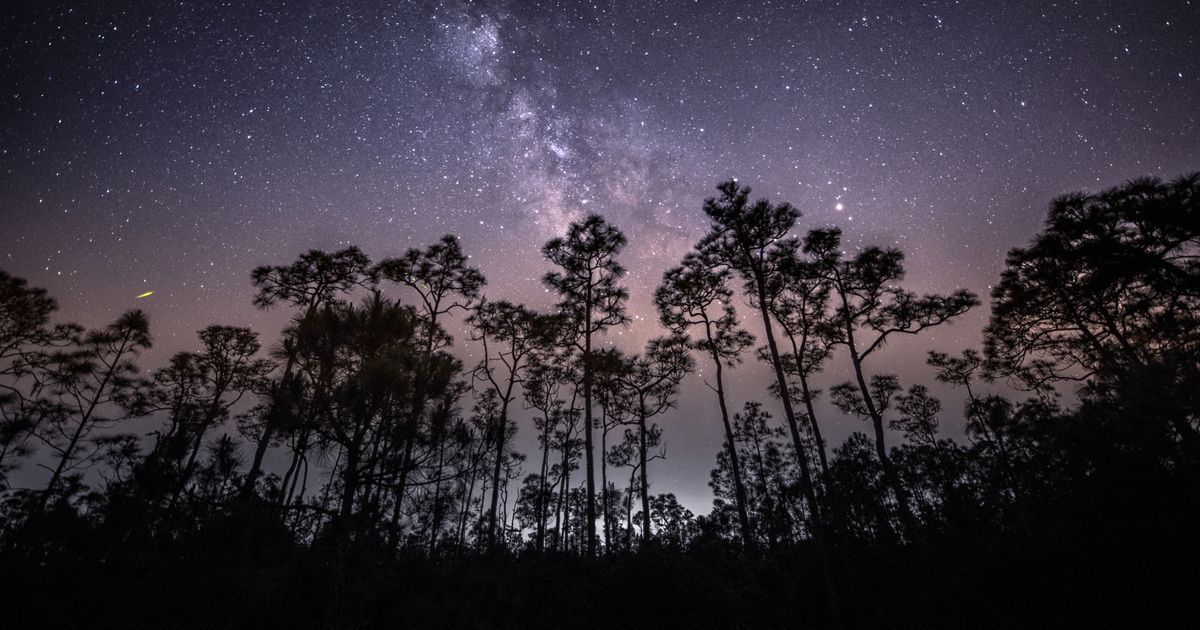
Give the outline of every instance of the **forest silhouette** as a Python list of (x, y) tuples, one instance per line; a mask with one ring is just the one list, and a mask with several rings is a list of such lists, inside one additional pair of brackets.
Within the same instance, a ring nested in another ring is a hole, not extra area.
[[(137, 361), (152, 342), (152, 322), (136, 309), (95, 330), (62, 321), (48, 292), (0, 270), (0, 562), (7, 627), (714, 627), (964, 627), (1165, 625), (1195, 615), (1200, 483), (1200, 173), (1169, 181), (1141, 178), (1096, 194), (1070, 194), (1052, 201), (1044, 229), (1028, 245), (1012, 250), (990, 297), (991, 315), (979, 347), (926, 354), (937, 380), (966, 394), (963, 409), (945, 409), (928, 385), (879, 369), (876, 353), (899, 336), (919, 336), (983, 304), (966, 288), (922, 296), (904, 288), (904, 252), (876, 246), (847, 252), (838, 229), (801, 230), (800, 211), (729, 180), (703, 206), (709, 230), (653, 293), (662, 333), (633, 355), (601, 342), (628, 321), (622, 230), (591, 214), (541, 248), (552, 269), (542, 280), (556, 302), (547, 312), (484, 296), (485, 278), (452, 237), (375, 262), (357, 248), (312, 252), (251, 271), (256, 307), (290, 312), (288, 325), (268, 345), (248, 328), (214, 325), (200, 330), (195, 347), (149, 372)], [(665, 437), (658, 422), (676, 406), (681, 383), (703, 368), (712, 399), (705, 418), (725, 434), (710, 474), (712, 512), (695, 515), (672, 494), (650, 491)], [(769, 367), (758, 399), (734, 405), (727, 386), (746, 361)], [(815, 401), (822, 395), (865, 428), (834, 445)], [(473, 365), (456, 355), (447, 322), (462, 319), (477, 349)], [(26, 466), (46, 471), (40, 487), (15, 487), (12, 473)], [(514, 451), (517, 427), (536, 432), (537, 452)], [(836, 354), (848, 358), (848, 374), (827, 374)], [(947, 416), (966, 433), (952, 438), (938, 428)], [(813, 384), (818, 374), (844, 381), (823, 392)]]

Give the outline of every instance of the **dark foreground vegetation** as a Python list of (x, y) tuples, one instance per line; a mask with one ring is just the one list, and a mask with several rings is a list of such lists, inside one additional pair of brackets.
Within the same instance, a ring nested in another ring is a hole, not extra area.
[[(258, 305), (295, 313), (268, 353), (251, 330), (215, 325), (202, 330), (196, 351), (180, 353), (150, 375), (135, 363), (151, 342), (148, 319), (135, 310), (97, 331), (54, 322), (56, 304), (45, 292), (0, 271), (0, 582), (6, 626), (235, 627), (866, 627), (1163, 626), (1195, 619), (1200, 502), (1200, 175), (1169, 182), (1138, 180), (1105, 192), (1056, 199), (1044, 231), (1027, 247), (1013, 250), (992, 295), (992, 317), (981, 348), (927, 354), (938, 380), (966, 392), (965, 408), (946, 411), (927, 387), (875, 369), (875, 353), (894, 337), (920, 334), (980, 305), (969, 290), (920, 296), (903, 289), (903, 254), (883, 247), (844, 253), (837, 230), (815, 230), (794, 238), (799, 212), (728, 182), (704, 205), (711, 229), (679, 266), (666, 272), (655, 297), (664, 334), (630, 357), (601, 342), (607, 330), (627, 323), (621, 231), (593, 214), (542, 249), (554, 269), (543, 280), (560, 301), (550, 314), (494, 298), (453, 238), (376, 263), (354, 247), (253, 270)], [(712, 472), (713, 510), (699, 517), (651, 484), (665, 436), (654, 420), (674, 408), (680, 382), (700, 370), (712, 390), (712, 418), (727, 435)], [(725, 390), (746, 358), (770, 366), (762, 400), (735, 407)], [(815, 399), (823, 394), (866, 428), (840, 444), (826, 444)], [(813, 384), (835, 352), (850, 358), (846, 382), (821, 393)], [(451, 322), (463, 322), (477, 349), (471, 366), (452, 353)], [(19, 465), (45, 468), (44, 486), (17, 488), (7, 482)], [(511, 448), (518, 423), (537, 432), (539, 451), (522, 455)], [(960, 414), (966, 437), (953, 440), (938, 430), (946, 414)], [(122, 429), (138, 417), (157, 424), (148, 435)], [(739, 318), (733, 304), (747, 304), (753, 317)]]

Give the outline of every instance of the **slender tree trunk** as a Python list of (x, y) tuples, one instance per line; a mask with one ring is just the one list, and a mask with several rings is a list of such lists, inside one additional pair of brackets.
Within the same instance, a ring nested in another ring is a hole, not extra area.
[(484, 499), (489, 489), (489, 478), (486, 474), (483, 479), (483, 486), (481, 489), (480, 503), (476, 518), (476, 523), (486, 523), (485, 519), (487, 516), (487, 510), (488, 504)]
[(651, 543), (652, 536), (650, 512), (648, 493), (647, 452), (648, 448), (646, 423), (644, 402), (642, 403), (639, 418), (639, 452), (641, 491), (641, 501), (643, 509), (642, 525), (643, 529), (643, 538), (642, 547), (644, 548)]
[(399, 531), (400, 525), (400, 518), (407, 485), (407, 481), (411, 466), (411, 458), (415, 440), (415, 435), (406, 435), (405, 440), (405, 448), (402, 455), (398, 481), (395, 489), (393, 507), (391, 517), (393, 539), (389, 541), (389, 546), (394, 548), (397, 542), (396, 537)]
[(303, 485), (306, 484), (306, 477), (301, 484), (299, 473), (302, 466), (307, 476), (307, 459), (306, 454), (309, 447), (310, 431), (307, 426), (300, 431), (294, 447), (293, 460), (294, 471), (289, 467), (289, 474), (291, 477), (291, 484), (287, 491), (286, 495), (281, 491), (280, 502), (280, 506), (290, 504), (295, 493), (297, 484)]
[(609, 491), (607, 480), (607, 436), (608, 432), (607, 423), (607, 417), (602, 416), (602, 424), (603, 428), (601, 438), (601, 503), (605, 544), (605, 555), (609, 553), (611, 546), (610, 512), (608, 499)]
[(814, 406), (812, 402), (812, 396), (807, 376), (801, 372), (800, 379), (807, 414), (817, 447), (818, 456), (823, 480), (828, 482), (829, 478), (829, 470), (826, 449), (826, 443), (822, 435), (819, 424), (816, 418)]
[(303, 472), (299, 478), (300, 484), (299, 493), (295, 495), (295, 481), (292, 487), (293, 492), (289, 496), (289, 503), (291, 503), (294, 497), (295, 501), (302, 504), (305, 496), (309, 474), (309, 465), (306, 454), (301, 460), (301, 464)]
[(766, 472), (763, 460), (761, 438), (756, 434), (754, 445), (755, 451), (752, 459), (757, 475), (756, 488), (761, 496), (769, 519), (766, 525), (766, 530), (769, 549), (774, 550), (778, 547), (777, 529), (777, 519), (778, 511), (774, 495), (771, 491), (769, 477)]
[(46, 487), (40, 495), (37, 513), (43, 512), (45, 508), (79, 442), (99, 403), (116, 367), (124, 357), (127, 347), (128, 341), (126, 337), (118, 348), (111, 365), (106, 365), (107, 369), (85, 411), (81, 414), (79, 423), (61, 457)]
[(40, 512), (44, 510), (65, 469), (68, 462), (77, 447), (86, 426), (89, 420), (84, 417), (79, 423), (71, 438), (63, 452), (48, 484), (41, 494), (38, 511)]
[[(496, 535), (498, 500), (500, 493), (500, 479), (504, 456), (504, 450), (506, 438), (508, 400), (506, 397), (501, 406), (496, 434), (495, 462), (493, 472), (491, 501), (488, 534), (489, 547), (494, 549), (496, 545)], [(512, 385), (510, 380), (509, 390), (511, 393)]]
[[(570, 508), (568, 500), (570, 477), (569, 445), (565, 445), (564, 450), (562, 484), (560, 491), (558, 503), (556, 510), (556, 527), (560, 538), (559, 543), (560, 549), (566, 550), (569, 539)], [(560, 511), (562, 515), (562, 523), (560, 528), (557, 515)]]
[(360, 446), (356, 443), (346, 449), (346, 463), (343, 472), (343, 485), (341, 494), (336, 527), (338, 548), (343, 552), (348, 548), (350, 542), (351, 526), (350, 521), (353, 515), (354, 498), (358, 488), (360, 457)]
[[(845, 318), (846, 339), (856, 380), (872, 423), (875, 439), (875, 449), (884, 473), (885, 480), (891, 489), (896, 500), (898, 513), (903, 528), (907, 536), (912, 537), (917, 533), (916, 521), (912, 514), (909, 497), (887, 452), (883, 419), (875, 404), (863, 372), (861, 359), (856, 346), (852, 320)], [(844, 294), (842, 294), (843, 310), (848, 311), (848, 302)]]
[(783, 394), (781, 397), (789, 430), (795, 449), (802, 477), (803, 491), (814, 521), (814, 531), (821, 528), (815, 524), (821, 522), (820, 508), (816, 500), (808, 457), (801, 437), (790, 397), (785, 393), (788, 391), (786, 377), (784, 373), (770, 317), (764, 279), (758, 278), (756, 282), (758, 289), (760, 305), (758, 309), (761, 315), (768, 348), (778, 387)]
[(557, 485), (557, 498), (555, 504), (555, 520), (554, 531), (557, 537), (556, 546), (559, 550), (563, 549), (562, 521), (561, 517), (562, 513), (563, 499), (564, 494), (563, 485), (563, 479), (560, 475)]
[(538, 500), (537, 549), (539, 553), (544, 552), (545, 526), (547, 518), (548, 496), (549, 487), (547, 478), (548, 472), (549, 439), (550, 427), (549, 414), (544, 414), (542, 449), (542, 458), (540, 472)]
[(333, 479), (340, 464), (344, 456), (345, 450), (345, 446), (339, 445), (335, 459), (329, 473), (329, 482), (324, 485), (321, 492), (320, 505), (324, 508), (330, 509)]
[(812, 524), (812, 533), (826, 589), (827, 602), (830, 612), (830, 616), (834, 626), (841, 626), (840, 606), (836, 586), (834, 581), (828, 549), (824, 534), (824, 524), (816, 498), (808, 459), (800, 436), (794, 411), (788, 394), (787, 384), (770, 317), (770, 311), (765, 279), (760, 271), (756, 273), (755, 282), (759, 300), (759, 307), (770, 356), (780, 391), (786, 418), (800, 467), (802, 479), (802, 490), (810, 509)]
[(250, 467), (246, 476), (242, 490), (242, 500), (247, 500), (253, 495), (257, 479), (261, 473), (263, 460), (275, 430), (275, 412), (268, 412), (264, 424), (263, 433), (256, 447), (254, 456)]
[(810, 428), (817, 446), (818, 457), (822, 475), (822, 479), (827, 485), (829, 480), (829, 473), (825, 442), (822, 436), (819, 424), (816, 417), (807, 375), (803, 367), (802, 358), (800, 348), (806, 348), (808, 342), (806, 333), (798, 345), (794, 336), (790, 331), (785, 331), (791, 344), (797, 367), (797, 372), (801, 387), (801, 392)]
[(635, 480), (637, 473), (638, 467), (634, 465), (630, 475), (629, 489), (626, 498), (626, 513), (627, 511), (625, 538), (625, 547), (626, 553), (631, 552), (632, 548), (633, 517), (632, 508), (632, 501), (635, 494)]
[[(420, 380), (416, 385), (411, 408), (409, 425), (401, 432), (406, 442), (401, 462), (398, 481), (394, 493), (395, 497), (391, 516), (393, 540), (389, 540), (389, 546), (394, 547), (398, 541), (394, 539), (400, 528), (400, 518), (410, 470), (412, 466), (412, 455), (420, 422), (424, 412), (427, 400), (426, 383)], [(424, 363), (428, 365), (434, 352), (435, 332), (437, 328), (437, 314), (435, 306), (434, 312), (430, 314), (423, 357)]]
[(460, 547), (465, 547), (466, 525), (471, 507), (471, 503), (473, 499), (480, 459), (482, 458), (487, 444), (481, 439), (480, 449), (473, 455), (469, 465), (469, 483), (461, 511), (460, 516), (458, 538)]
[(376, 472), (381, 460), (381, 450), (385, 450), (380, 432), (375, 432), (364, 449), (367, 454), (364, 460), (364, 474), (359, 478), (363, 479), (361, 492), (367, 504), (380, 505), (379, 499), (383, 490), (382, 485)]
[[(268, 412), (264, 422), (263, 433), (257, 445), (251, 465), (247, 473), (241, 493), (241, 500), (248, 501), (253, 495), (258, 477), (261, 473), (263, 461), (276, 427), (280, 410), (274, 408), (274, 400), (271, 408)], [(284, 372), (278, 385), (280, 393), (286, 391), (292, 381), (295, 359), (289, 351)]]
[(756, 547), (750, 525), (747, 509), (747, 499), (732, 428), (728, 410), (723, 381), (723, 364), (717, 351), (711, 331), (711, 325), (706, 318), (705, 325), (706, 335), (715, 365), (716, 388), (721, 416), (726, 439), (727, 451), (729, 455), (732, 469), (739, 522), (744, 547), (750, 552)]
[(441, 522), (442, 518), (440, 502), (441, 502), (441, 489), (444, 466), (445, 441), (444, 437), (440, 437), (439, 443), (437, 477), (434, 488), (434, 496), (432, 506), (431, 531), (429, 541), (429, 555), (434, 556), (436, 549), (437, 539), (441, 529)]
[(180, 479), (166, 507), (166, 513), (171, 512), (185, 490), (190, 479), (194, 471), (199, 452), (202, 446), (204, 433), (203, 427), (207, 425), (202, 425), (193, 442), (188, 461), (180, 475)]
[(589, 278), (585, 305), (586, 309), (584, 363), (583, 375), (584, 395), (585, 462), (586, 470), (586, 502), (585, 511), (587, 539), (586, 545), (588, 559), (595, 559), (595, 539), (596, 535), (595, 518), (595, 496), (592, 424), (592, 337), (592, 297), (591, 278)]
[(299, 466), (300, 454), (293, 449), (293, 453), (290, 464), (281, 481), (278, 495), (276, 498), (277, 505), (282, 506), (287, 505), (290, 496), (295, 484), (294, 477), (297, 473)]

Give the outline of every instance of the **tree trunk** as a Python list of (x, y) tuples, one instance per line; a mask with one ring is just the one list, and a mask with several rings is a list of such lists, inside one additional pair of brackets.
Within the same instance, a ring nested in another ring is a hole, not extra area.
[(479, 465), (479, 460), (483, 455), (485, 445), (481, 443), (480, 449), (472, 458), (469, 469), (469, 482), (460, 514), (460, 518), (458, 535), (459, 547), (465, 547), (466, 525), (475, 486), (477, 473)]
[(435, 554), (438, 535), (440, 533), (442, 516), (440, 504), (441, 500), (441, 489), (444, 464), (445, 440), (444, 436), (439, 439), (439, 444), (437, 478), (435, 483), (434, 492), (434, 496), (431, 509), (432, 515), (430, 529), (431, 531), (429, 541), (429, 555), (432, 556)]
[(645, 548), (650, 544), (652, 535), (648, 491), (647, 458), (647, 450), (646, 415), (644, 402), (640, 402), (639, 419), (639, 452), (641, 491), (641, 499), (643, 510), (643, 517), (642, 521), (643, 533), (642, 547)]
[(627, 511), (625, 538), (625, 548), (626, 554), (630, 552), (632, 548), (633, 516), (632, 511), (632, 502), (635, 491), (635, 478), (638, 471), (636, 466), (631, 470), (629, 488), (626, 497), (626, 513)]
[[(500, 481), (504, 452), (507, 417), (508, 399), (506, 398), (502, 404), (496, 434), (495, 462), (493, 472), (491, 501), (489, 521), (488, 539), (489, 547), (494, 549), (496, 545), (496, 534), (498, 502), (500, 491)], [(511, 393), (512, 385), (510, 380), (509, 389)]]
[(190, 453), (188, 461), (181, 473), (180, 479), (166, 507), (166, 513), (171, 512), (182, 494), (185, 490), (194, 470), (197, 458), (203, 442), (204, 431), (202, 426), (195, 438)]
[(359, 475), (359, 462), (360, 456), (358, 444), (354, 444), (346, 449), (347, 458), (345, 467), (343, 471), (343, 486), (337, 519), (336, 538), (339, 550), (343, 552), (348, 548), (350, 542), (351, 526), (350, 520), (352, 519), (354, 498), (357, 490)]
[(603, 427), (601, 439), (601, 503), (605, 544), (605, 555), (609, 553), (611, 546), (610, 512), (608, 499), (609, 491), (607, 480), (607, 418), (602, 416), (602, 425)]
[(65, 448), (48, 484), (41, 494), (38, 511), (40, 512), (44, 510), (51, 496), (53, 491), (64, 471), (68, 462), (79, 442), (88, 421), (87, 417), (81, 419), (66, 448)]
[(748, 552), (754, 550), (755, 544), (747, 512), (747, 500), (732, 428), (728, 411), (723, 382), (723, 366), (712, 337), (710, 324), (705, 320), (706, 335), (712, 352), (716, 373), (717, 393), (726, 440), (727, 449), (731, 463), (735, 488), (735, 496), (743, 544)]
[[(560, 550), (566, 550), (569, 540), (570, 508), (568, 498), (570, 477), (569, 470), (569, 460), (564, 455), (563, 473), (556, 512), (556, 530), (559, 536), (559, 546)], [(561, 522), (558, 520), (561, 513)]]
[(757, 476), (756, 488), (763, 498), (769, 521), (765, 523), (769, 549), (773, 551), (777, 548), (777, 508), (774, 497), (770, 488), (769, 478), (766, 472), (763, 462), (761, 438), (757, 436), (755, 437), (753, 462)]
[(117, 349), (110, 367), (106, 372), (89, 403), (87, 410), (81, 415), (79, 423), (60, 459), (47, 486), (40, 495), (37, 513), (43, 512), (53, 491), (58, 483), (86, 428), (116, 368), (120, 363), (126, 352), (128, 340), (123, 338), (121, 345)]
[(542, 453), (538, 494), (538, 500), (537, 547), (539, 553), (544, 552), (545, 526), (547, 518), (547, 494), (549, 489), (547, 477), (548, 472), (549, 438), (549, 429), (550, 425), (549, 414), (544, 414)]
[[(251, 465), (247, 473), (241, 493), (241, 499), (246, 502), (253, 496), (257, 479), (261, 473), (262, 465), (266, 452), (274, 433), (279, 410), (275, 409), (274, 404), (268, 412), (263, 427), (263, 433), (257, 445)], [(295, 360), (291, 353), (288, 353), (285, 369), (278, 386), (280, 392), (285, 392), (290, 385), (293, 374)]]
[[(877, 410), (862, 369), (862, 361), (855, 344), (852, 324), (847, 318), (846, 323), (847, 343), (854, 372), (866, 408), (871, 420), (875, 438), (875, 449), (884, 473), (885, 480), (891, 489), (897, 503), (897, 509), (905, 534), (910, 538), (916, 534), (917, 530), (915, 519), (912, 514), (908, 495), (887, 452), (882, 414)], [(847, 303), (843, 297), (843, 304)]]
[[(289, 470), (291, 477), (291, 483), (286, 493), (281, 492), (280, 501), (280, 506), (290, 504), (295, 493), (298, 484), (303, 487), (306, 483), (307, 479), (307, 460), (306, 456), (310, 434), (309, 428), (305, 427), (301, 431), (296, 441), (294, 449), (293, 459), (295, 467), (295, 471)], [(300, 470), (303, 466), (305, 478), (301, 481), (300, 474)]]
[(389, 542), (389, 547), (394, 547), (397, 543), (396, 536), (400, 527), (400, 517), (407, 484), (407, 480), (411, 465), (411, 458), (415, 440), (415, 436), (407, 435), (405, 442), (405, 449), (402, 456), (398, 482), (395, 490), (393, 507), (391, 516), (392, 530), (392, 538)]
[(829, 479), (829, 471), (825, 445), (816, 416), (808, 381), (808, 377), (802, 365), (801, 347), (806, 347), (807, 341), (807, 334), (798, 345), (791, 331), (785, 331), (788, 336), (796, 362), (798, 377), (800, 381), (803, 400), (810, 428), (817, 445), (817, 449), (823, 481), (828, 485)]
[(760, 271), (756, 273), (755, 282), (759, 300), (759, 310), (761, 315), (768, 347), (776, 378), (780, 391), (786, 418), (800, 467), (802, 479), (802, 490), (809, 505), (813, 524), (812, 533), (826, 590), (827, 601), (833, 626), (840, 626), (840, 606), (830, 563), (829, 552), (824, 534), (824, 525), (816, 499), (808, 460), (799, 432), (793, 408), (787, 392), (787, 384), (770, 318), (765, 279)]
[(595, 538), (596, 534), (595, 519), (595, 495), (593, 461), (592, 410), (592, 378), (591, 353), (592, 341), (591, 336), (592, 298), (590, 277), (585, 305), (586, 309), (585, 338), (583, 379), (584, 391), (585, 464), (586, 468), (586, 504), (585, 511), (587, 539), (586, 544), (587, 555), (589, 559), (595, 558)]

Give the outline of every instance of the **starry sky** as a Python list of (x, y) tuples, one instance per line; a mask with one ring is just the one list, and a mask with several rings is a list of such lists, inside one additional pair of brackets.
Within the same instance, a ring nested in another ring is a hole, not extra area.
[[(608, 342), (632, 351), (659, 333), (650, 297), (663, 271), (677, 262), (705, 230), (701, 203), (718, 181), (733, 177), (777, 201), (790, 201), (805, 212), (799, 230), (839, 224), (852, 248), (867, 244), (898, 246), (908, 254), (909, 286), (920, 291), (968, 287), (986, 296), (1009, 248), (1025, 243), (1040, 227), (1050, 198), (1067, 191), (1097, 190), (1143, 174), (1168, 178), (1200, 168), (1200, 2), (1172, 1), (586, 2), (262, 2), (15, 3), (0, 12), (0, 267), (49, 289), (60, 301), (64, 318), (95, 326), (134, 306), (149, 312), (157, 345), (144, 362), (149, 367), (194, 344), (194, 332), (211, 322), (251, 326), (271, 340), (288, 314), (253, 310), (248, 272), (254, 265), (289, 262), (304, 250), (358, 245), (378, 260), (453, 232), (489, 279), (487, 295), (547, 307), (540, 245), (587, 212), (599, 212), (627, 233), (631, 326), (613, 334)], [(662, 418), (669, 457), (651, 468), (654, 491), (674, 491), (696, 511), (708, 511), (707, 479), (721, 438), (709, 390), (694, 376), (684, 383), (682, 409)], [(921, 338), (893, 343), (873, 370), (902, 372), (905, 383), (931, 381), (922, 353), (978, 346), (986, 308)], [(749, 364), (734, 374), (733, 404), (766, 397), (764, 369)], [(824, 406), (822, 420), (834, 444), (863, 425)], [(845, 363), (837, 359), (822, 378), (825, 385), (846, 379)], [(517, 449), (532, 451), (532, 431), (525, 428)], [(472, 352), (459, 328), (460, 353), (469, 362)], [(954, 432), (952, 395), (944, 424)]]

